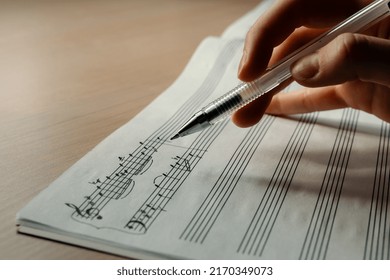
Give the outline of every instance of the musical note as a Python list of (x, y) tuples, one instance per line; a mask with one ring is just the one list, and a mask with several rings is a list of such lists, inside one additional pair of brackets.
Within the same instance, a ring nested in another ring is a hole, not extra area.
[(142, 148), (146, 150), (151, 149), (155, 152), (157, 152), (157, 149), (154, 147), (145, 146)]
[(94, 185), (101, 183), (100, 179), (98, 179), (97, 180), (90, 182), (87, 183)]
[(146, 207), (151, 209), (151, 210), (155, 212), (156, 211), (163, 211), (165, 212), (166, 210), (159, 206), (156, 207), (155, 205), (146, 204)]
[(158, 194), (158, 196), (165, 199), (169, 199), (169, 201), (172, 197), (161, 195), (163, 194)]
[(189, 172), (191, 171), (191, 167), (189, 161), (186, 159), (184, 159), (180, 160), (182, 159), (178, 160), (173, 166), (172, 164), (170, 165), (172, 168), (184, 170)]
[(147, 214), (145, 210), (142, 210), (141, 213), (141, 217), (142, 221), (145, 217), (147, 219), (151, 218), (151, 216)]
[(100, 211), (96, 208), (90, 208), (86, 210), (86, 214), (88, 215), (88, 218), (95, 218), (95, 217), (99, 220), (103, 219), (102, 218), (101, 214), (100, 216)]
[(157, 208), (154, 207), (154, 204), (153, 206), (149, 204), (146, 204), (146, 208), (147, 207), (155, 211)]
[[(128, 161), (128, 162), (127, 166), (131, 167), (131, 169), (130, 173), (132, 173), (132, 175), (141, 175), (147, 171), (149, 169), (153, 162), (151, 155), (147, 155), (143, 152), (140, 153), (144, 156), (134, 156), (130, 154), (130, 158), (131, 157)], [(126, 169), (125, 173), (129, 172), (129, 169)]]
[(200, 159), (201, 158), (203, 157), (199, 155), (197, 155), (199, 154), (195, 155), (191, 153), (189, 153), (190, 158), (191, 157), (195, 157)]
[(169, 178), (176, 180), (179, 180), (176, 178), (170, 177), (164, 173), (163, 175), (160, 175), (155, 178), (153, 182), (156, 187), (159, 188), (170, 191), (172, 191), (172, 189), (168, 188), (162, 188), (161, 186), (164, 180), (164, 179)]

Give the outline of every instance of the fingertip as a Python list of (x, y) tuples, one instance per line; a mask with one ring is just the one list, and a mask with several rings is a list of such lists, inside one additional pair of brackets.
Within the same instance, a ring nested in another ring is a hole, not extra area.
[(246, 82), (250, 82), (257, 78), (256, 73), (255, 73), (257, 69), (253, 67), (253, 63), (249, 60), (248, 62), (248, 51), (244, 49), (243, 53), (239, 66), (238, 73), (238, 77), (241, 81)]
[(241, 81), (246, 82), (251, 82), (260, 77), (263, 72), (263, 70), (258, 67), (258, 65), (252, 63), (248, 61), (249, 62), (244, 62), (241, 64), (240, 65), (238, 72), (238, 77)]
[(261, 119), (272, 98), (272, 96), (270, 95), (266, 95), (259, 98), (248, 104), (239, 110), (235, 112), (232, 116), (232, 120), (235, 125), (239, 127), (244, 128), (252, 126), (258, 123)]
[(232, 122), (238, 127), (243, 128), (247, 128), (252, 126), (258, 123), (260, 120), (262, 116), (262, 115), (255, 118), (252, 117), (250, 118), (243, 117), (240, 113), (237, 112), (232, 115)]
[(241, 75), (239, 74), (243, 71), (242, 70), (246, 63), (247, 59), (247, 52), (244, 48), (243, 52), (239, 65), (238, 71), (238, 75)]
[(247, 40), (244, 48), (242, 57), (239, 64), (238, 71), (238, 78), (242, 81), (246, 82), (250, 82), (260, 77), (265, 70), (267, 66), (272, 53), (272, 47), (268, 47), (264, 43), (262, 47), (258, 46), (258, 43), (255, 43), (256, 40), (251, 37), (255, 37), (255, 35), (248, 35)]

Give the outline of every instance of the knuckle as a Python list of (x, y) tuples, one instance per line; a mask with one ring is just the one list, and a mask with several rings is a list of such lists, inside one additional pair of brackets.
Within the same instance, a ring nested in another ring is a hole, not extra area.
[(366, 42), (365, 37), (358, 34), (348, 33), (344, 33), (346, 34), (339, 35), (336, 39), (338, 47), (338, 51), (341, 56), (348, 62), (353, 66), (356, 62), (362, 59), (366, 51)]
[(364, 61), (367, 56), (367, 41), (365, 37), (359, 34), (349, 33), (345, 33), (337, 37), (335, 41), (336, 59), (336, 63), (335, 67), (339, 69), (350, 80), (358, 79), (363, 69), (362, 68), (365, 63)]

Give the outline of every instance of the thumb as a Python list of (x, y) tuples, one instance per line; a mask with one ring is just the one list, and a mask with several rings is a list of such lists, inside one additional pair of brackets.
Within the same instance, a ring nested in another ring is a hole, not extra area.
[(366, 81), (381, 84), (386, 86), (390, 86), (390, 42), (389, 40), (358, 34), (343, 34), (315, 53), (307, 56), (294, 63), (291, 70), (294, 78), (297, 82), (305, 86), (312, 87), (316, 87), (340, 84), (348, 81), (357, 80)]

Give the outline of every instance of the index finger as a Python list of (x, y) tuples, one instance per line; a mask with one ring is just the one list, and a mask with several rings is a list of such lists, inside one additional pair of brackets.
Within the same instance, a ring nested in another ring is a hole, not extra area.
[(357, 10), (372, 1), (368, 0), (363, 1), (353, 0), (348, 1), (332, 0), (321, 0), (317, 1), (307, 0), (278, 0), (269, 10), (256, 21), (249, 31), (246, 37), (243, 56), (240, 64), (239, 77), (241, 80), (249, 82), (259, 77), (266, 69), (275, 47), (282, 44), (294, 31), (297, 28), (303, 26), (313, 28), (322, 28), (332, 26), (352, 14)]

